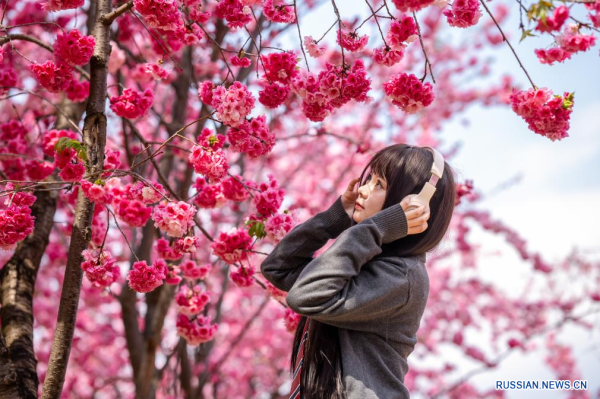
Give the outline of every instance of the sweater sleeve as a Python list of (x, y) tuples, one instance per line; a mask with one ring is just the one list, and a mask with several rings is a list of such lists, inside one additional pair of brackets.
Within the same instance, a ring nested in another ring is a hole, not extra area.
[(379, 263), (374, 267), (363, 268), (371, 259), (382, 252), (381, 245), (398, 239), (407, 235), (407, 223), (405, 215), (400, 204), (396, 204), (381, 211), (344, 231), (330, 248), (305, 266), (287, 296), (286, 300), (291, 309), (297, 313), (339, 327), (349, 329), (369, 329), (365, 323), (372, 323), (382, 320), (407, 302), (409, 290), (409, 279), (405, 268), (383, 262)]
[(313, 258), (315, 252), (322, 247), (331, 239), (338, 237), (342, 231), (350, 227), (352, 221), (344, 209), (340, 195), (334, 203), (326, 210), (317, 214), (311, 218), (293, 228), (277, 245), (261, 264), (261, 271), (264, 277), (280, 290), (289, 291), (303, 269)]

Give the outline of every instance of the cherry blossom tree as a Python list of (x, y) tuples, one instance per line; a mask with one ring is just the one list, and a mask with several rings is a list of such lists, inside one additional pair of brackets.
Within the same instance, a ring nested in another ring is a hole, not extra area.
[[(284, 396), (292, 339), (299, 317), (286, 306), (285, 294), (256, 272), (265, 256), (294, 226), (323, 209), (360, 170), (372, 152), (397, 141), (438, 147), (450, 163), (458, 148), (443, 142), (444, 124), (473, 105), (508, 107), (525, 122), (522, 129), (557, 143), (567, 138), (575, 93), (554, 94), (547, 81), (537, 87), (513, 47), (512, 33), (546, 38), (550, 47), (534, 51), (541, 64), (563, 63), (594, 46), (600, 22), (600, 0), (518, 2), (522, 19), (518, 30), (504, 26), (510, 11), (505, 3), (473, 0), (366, 0), (362, 2), (274, 0), (50, 0), (1, 1), (0, 44), (0, 186), (0, 257), (0, 398), (119, 398), (239, 398)], [(427, 257), (431, 283), (427, 312), (419, 332), (419, 345), (410, 360), (436, 359), (437, 368), (413, 363), (405, 381), (411, 392), (429, 397), (473, 398), (502, 396), (503, 391), (479, 391), (470, 381), (473, 375), (495, 369), (510, 353), (534, 351), (537, 338), (544, 339), (548, 365), (559, 379), (577, 379), (581, 374), (569, 344), (558, 341), (556, 333), (569, 323), (592, 329), (585, 317), (599, 309), (584, 306), (599, 302), (600, 268), (576, 251), (559, 262), (550, 262), (541, 254), (527, 250), (527, 239), (476, 205), (484, 196), (470, 179), (457, 183), (457, 207), (446, 246)], [(474, 225), (503, 239), (532, 268), (528, 288), (517, 296), (481, 279), (476, 272), (483, 251), (471, 232)], [(473, 88), (464, 81), (489, 77), (491, 70), (481, 51), (508, 45), (531, 87), (518, 87), (511, 76)], [(467, 371), (439, 353), (445, 346), (459, 351), (475, 367)], [(325, 14), (332, 25), (310, 28), (312, 36), (303, 21), (315, 13)], [(488, 345), (481, 347), (466, 333), (486, 328)], [(468, 40), (446, 41), (448, 32), (465, 30)], [(571, 391), (571, 398), (592, 397), (585, 391)], [(573, 287), (561, 285), (568, 278)]]

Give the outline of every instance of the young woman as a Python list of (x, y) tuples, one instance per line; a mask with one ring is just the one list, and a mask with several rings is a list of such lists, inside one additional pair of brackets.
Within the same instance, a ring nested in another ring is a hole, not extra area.
[[(288, 292), (286, 300), (291, 309), (301, 316), (295, 335), (291, 362), (292, 386), (289, 398), (358, 399), (405, 399), (411, 397), (403, 380), (409, 369), (407, 359), (417, 342), (416, 334), (426, 305), (429, 291), (429, 280), (425, 265), (426, 253), (436, 247), (444, 237), (450, 223), (455, 203), (455, 186), (452, 168), (445, 161), (443, 174), (427, 207), (422, 206), (409, 210), (409, 203), (430, 179), (434, 158), (432, 150), (398, 143), (378, 151), (364, 169), (360, 177), (351, 181), (346, 191), (329, 208), (292, 229), (261, 264), (262, 274), (278, 288)], [(315, 259), (313, 254), (333, 238), (338, 238), (329, 249)], [(353, 189), (360, 180), (358, 192)]]

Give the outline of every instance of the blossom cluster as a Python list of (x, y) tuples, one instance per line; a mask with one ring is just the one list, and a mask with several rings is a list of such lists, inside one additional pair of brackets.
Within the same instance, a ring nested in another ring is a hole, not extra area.
[(254, 194), (253, 202), (261, 216), (267, 217), (277, 212), (281, 205), (285, 194), (285, 190), (280, 189), (277, 181), (272, 174), (268, 174), (269, 182), (261, 182), (258, 186), (258, 191), (260, 192)]
[(164, 198), (166, 194), (164, 187), (159, 183), (155, 181), (151, 185), (141, 181), (139, 181), (134, 184), (128, 187), (128, 193), (132, 198), (141, 202), (145, 204), (152, 204), (157, 202)]
[(398, 19), (393, 20), (386, 35), (386, 41), (393, 49), (398, 50), (405, 47), (407, 43), (412, 42), (418, 38), (418, 30), (413, 17), (405, 15), (401, 15)]
[(121, 117), (132, 119), (134, 119), (145, 115), (152, 105), (154, 100), (154, 94), (152, 90), (148, 89), (144, 90), (144, 92), (140, 92), (129, 88), (125, 88), (122, 95), (113, 97), (110, 97), (110, 109), (116, 114)]
[(228, 200), (233, 201), (241, 202), (247, 200), (250, 195), (248, 191), (257, 187), (256, 183), (252, 181), (244, 181), (243, 177), (239, 175), (235, 176), (230, 176), (226, 178), (221, 181), (221, 185), (223, 194)]
[(221, 184), (208, 184), (205, 179), (198, 177), (193, 186), (197, 191), (197, 193), (194, 198), (194, 204), (201, 208), (208, 209), (219, 208), (225, 205), (226, 199), (223, 193)]
[(235, 29), (240, 28), (252, 21), (252, 13), (250, 7), (244, 4), (239, 0), (221, 0), (215, 8), (215, 15), (219, 18), (226, 19), (228, 27)]
[(195, 207), (183, 201), (178, 202), (168, 202), (165, 204), (156, 205), (153, 209), (152, 218), (156, 227), (173, 237), (181, 237), (194, 225), (194, 217), (197, 211)]
[[(8, 194), (5, 198), (4, 204), (6, 208), (0, 210), (0, 248), (8, 250), (14, 248), (16, 244), (24, 239), (33, 232), (35, 217), (31, 215), (31, 207), (37, 198), (29, 193), (20, 191), (12, 194)], [(15, 190), (12, 183), (9, 183), (5, 186), (7, 191)]]
[(239, 287), (250, 287), (253, 283), (253, 277), (255, 273), (255, 269), (252, 267), (247, 267), (243, 265), (236, 269), (231, 269), (230, 276), (233, 282)]
[(370, 80), (367, 76), (364, 64), (361, 59), (356, 59), (348, 70), (342, 71), (342, 67), (326, 63), (326, 70), (320, 71), (318, 76), (305, 71), (300, 75), (294, 78), (291, 85), (292, 90), (302, 98), (302, 109), (305, 116), (312, 121), (323, 121), (333, 109), (339, 108), (351, 100), (368, 103), (372, 99), (366, 95), (370, 89)]
[(202, 289), (202, 287), (198, 285), (191, 289), (186, 285), (182, 285), (175, 297), (175, 303), (179, 312), (188, 316), (193, 316), (199, 313), (203, 310), (210, 300), (210, 294)]
[(95, 42), (94, 36), (86, 36), (76, 29), (58, 35), (53, 47), (55, 61), (49, 60), (42, 64), (34, 63), (29, 66), (39, 84), (51, 93), (56, 93), (68, 91), (69, 98), (75, 101), (81, 101), (84, 95), (89, 89), (89, 84), (76, 82), (73, 73), (73, 66), (86, 65), (93, 53)]
[(134, 7), (145, 19), (148, 25), (151, 27), (167, 31), (175, 31), (183, 29), (184, 24), (175, 0), (134, 0)]
[(188, 345), (193, 346), (197, 346), (202, 343), (207, 342), (213, 339), (218, 329), (218, 324), (212, 324), (211, 318), (208, 316), (198, 316), (195, 318), (191, 318), (184, 314), (179, 314), (177, 318), (176, 325), (177, 333), (186, 340)]
[(79, 30), (75, 29), (62, 34), (58, 34), (54, 47), (54, 54), (57, 60), (60, 60), (69, 64), (79, 66), (87, 64), (94, 51), (95, 40), (93, 36), (84, 36)]
[(195, 253), (201, 245), (201, 238), (197, 236), (186, 236), (178, 239), (175, 243), (174, 249), (182, 254), (189, 253)]
[(268, 81), (275, 82), (279, 82), (285, 84), (289, 84), (292, 78), (298, 75), (298, 72), (296, 66), (298, 59), (294, 52), (287, 51), (285, 52), (278, 52), (265, 55), (261, 55), (262, 63), (265, 69), (265, 76)]
[(242, 124), (246, 116), (250, 114), (255, 104), (255, 99), (245, 85), (236, 80), (227, 90), (224, 86), (219, 86), (212, 91), (212, 100), (211, 104), (217, 112), (218, 116), (223, 123), (232, 127), (236, 127)]
[(252, 240), (248, 233), (245, 229), (234, 228), (227, 232), (220, 232), (218, 236), (211, 244), (211, 248), (215, 255), (222, 259), (225, 263), (230, 264), (247, 259), (247, 255), (246, 251), (250, 248)]
[(343, 32), (338, 29), (337, 31), (336, 40), (337, 44), (338, 44), (346, 50), (352, 52), (357, 52), (363, 50), (368, 42), (369, 37), (366, 35), (361, 36), (354, 32)]
[(392, 2), (396, 7), (396, 8), (402, 12), (415, 12), (420, 10), (434, 3), (436, 0), (392, 0)]
[(105, 250), (96, 249), (90, 250), (86, 249), (82, 253), (84, 260), (81, 265), (81, 267), (89, 281), (95, 286), (101, 288), (109, 286), (119, 278), (121, 274), (119, 267), (115, 264), (115, 260), (109, 252)]
[(443, 15), (445, 15), (450, 26), (461, 28), (466, 28), (477, 24), (482, 14), (482, 13), (479, 7), (479, 0), (454, 0), (451, 9), (447, 9), (443, 11)]
[(49, 60), (42, 64), (34, 63), (30, 65), (30, 68), (40, 85), (48, 91), (52, 93), (58, 93), (67, 89), (73, 80), (72, 67), (65, 63), (56, 63)]
[(303, 41), (306, 49), (311, 57), (316, 58), (322, 55), (326, 50), (326, 46), (323, 44), (318, 44), (315, 39), (311, 36), (305, 36)]
[(250, 122), (244, 121), (240, 126), (230, 129), (227, 133), (227, 137), (231, 144), (231, 150), (248, 154), (251, 159), (267, 154), (272, 150), (276, 142), (274, 133), (270, 132), (265, 116), (262, 115), (252, 119)]
[(279, 23), (296, 23), (296, 18), (294, 8), (294, 6), (289, 4), (286, 0), (265, 0), (263, 4), (263, 12), (265, 16), (269, 21)]
[(180, 268), (182, 272), (184, 277), (189, 280), (200, 280), (204, 279), (209, 275), (212, 270), (212, 263), (207, 263), (199, 265), (195, 262), (191, 260), (187, 260), (180, 264)]
[(193, 167), (196, 173), (202, 174), (212, 182), (218, 182), (225, 176), (226, 176), (229, 169), (229, 165), (224, 152), (220, 149), (215, 150), (199, 145), (197, 145), (192, 148), (192, 152), (189, 156), (189, 160)]
[[(585, 52), (595, 45), (596, 39), (595, 35), (585, 35), (579, 33), (579, 28), (577, 24), (567, 24), (560, 35), (556, 35), (555, 40), (558, 46), (547, 49), (535, 49), (534, 52), (541, 63), (551, 65), (555, 62), (562, 62), (570, 58), (575, 53), (580, 52)], [(555, 12), (555, 19), (550, 19), (552, 28), (563, 26), (562, 25), (564, 17), (562, 13), (557, 15), (558, 8)], [(566, 14), (568, 18), (568, 8)]]
[(164, 238), (160, 238), (155, 241), (155, 247), (158, 254), (161, 258), (168, 260), (176, 260), (180, 259), (183, 255), (183, 253), (179, 251), (173, 246), (171, 246), (168, 240)]
[(42, 3), (42, 7), (46, 10), (51, 12), (82, 7), (84, 4), (84, 0), (48, 0)]
[(138, 261), (133, 264), (131, 269), (128, 274), (127, 278), (131, 289), (137, 292), (144, 293), (151, 292), (156, 288), (163, 284), (165, 278), (168, 270), (164, 261), (160, 262), (155, 262), (150, 266), (144, 261)]
[(235, 55), (231, 57), (230, 56), (230, 61), (233, 66), (244, 67), (248, 67), (252, 64), (250, 58), (245, 57), (241, 57), (241, 58), (236, 55)]
[(568, 136), (569, 122), (573, 104), (574, 93), (565, 92), (563, 96), (557, 95), (553, 95), (551, 90), (544, 88), (532, 89), (524, 91), (514, 89), (510, 97), (511, 105), (512, 110), (524, 119), (528, 124), (529, 129), (536, 133), (546, 137), (552, 141), (561, 140)]
[(433, 87), (429, 82), (424, 84), (413, 74), (401, 73), (393, 76), (388, 82), (383, 84), (385, 94), (391, 98), (393, 104), (409, 114), (413, 114), (430, 105), (434, 99)]
[(272, 240), (275, 243), (277, 243), (287, 235), (292, 229), (294, 227), (295, 221), (293, 217), (290, 213), (274, 213), (273, 215), (269, 216), (265, 222), (265, 229), (268, 238)]
[(101, 184), (96, 184), (91, 182), (87, 180), (83, 180), (81, 183), (81, 187), (85, 195), (90, 201), (94, 202), (98, 205), (103, 205), (110, 204), (113, 198), (113, 194)]

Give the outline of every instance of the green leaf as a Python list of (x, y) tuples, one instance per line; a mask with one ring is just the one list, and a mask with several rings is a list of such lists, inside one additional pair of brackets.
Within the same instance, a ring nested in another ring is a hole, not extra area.
[(537, 35), (531, 34), (532, 30), (523, 30), (521, 38), (519, 42), (520, 43), (527, 37), (534, 37)]
[(87, 161), (87, 156), (86, 152), (85, 147), (82, 143), (76, 140), (72, 139), (68, 137), (62, 137), (58, 139), (55, 145), (55, 151), (59, 152), (63, 151), (68, 148), (74, 149), (77, 153), (78, 157), (84, 161)]

